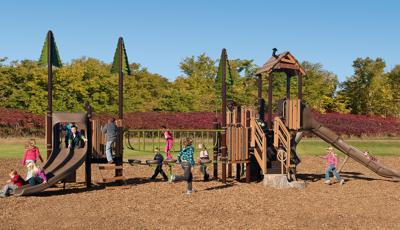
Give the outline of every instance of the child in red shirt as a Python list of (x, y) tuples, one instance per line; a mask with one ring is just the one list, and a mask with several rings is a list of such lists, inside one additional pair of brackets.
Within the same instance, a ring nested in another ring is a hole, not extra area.
[(8, 180), (6, 185), (5, 185), (0, 193), (0, 197), (4, 197), (3, 198), (8, 196), (17, 188), (25, 184), (25, 182), (19, 174), (18, 176), (18, 172), (15, 170), (11, 170), (10, 175), (9, 173), (10, 179), (11, 180)]

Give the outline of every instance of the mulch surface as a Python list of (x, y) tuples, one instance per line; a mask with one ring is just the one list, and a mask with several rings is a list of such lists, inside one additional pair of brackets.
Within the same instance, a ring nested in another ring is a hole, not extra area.
[[(194, 188), (196, 192), (190, 196), (185, 193), (185, 182), (181, 181), (170, 184), (160, 180), (153, 182), (147, 180), (152, 174), (152, 169), (147, 166), (125, 166), (125, 174), (128, 179), (129, 187), (124, 189), (108, 189), (97, 185), (92, 189), (86, 189), (83, 183), (84, 177), (84, 166), (78, 170), (78, 183), (67, 184), (67, 189), (53, 188), (37, 196), (23, 197), (13, 197), (0, 199), (0, 229), (181, 229), (185, 228), (202, 229), (314, 229), (398, 229), (400, 225), (400, 183), (382, 178), (351, 160), (346, 165), (342, 174), (346, 182), (342, 187), (338, 183), (326, 186), (323, 182), (324, 163), (316, 157), (304, 157), (298, 169), (300, 178), (304, 179), (308, 186), (304, 189), (290, 189), (280, 190), (264, 187), (262, 183), (239, 183), (231, 180), (225, 185), (218, 181), (202, 182), (198, 168), (194, 168)], [(6, 181), (10, 167), (14, 166), (25, 174), (17, 159), (0, 159), (0, 181)], [(400, 169), (400, 157), (385, 157), (380, 160), (393, 168)], [(97, 168), (93, 167), (93, 182), (101, 177)], [(175, 172), (182, 175), (182, 170), (176, 166)]]

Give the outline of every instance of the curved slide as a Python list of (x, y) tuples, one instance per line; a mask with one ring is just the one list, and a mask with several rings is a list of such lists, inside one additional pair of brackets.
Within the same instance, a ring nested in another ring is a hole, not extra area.
[(328, 128), (324, 126), (313, 118), (311, 113), (308, 109), (304, 109), (303, 118), (303, 127), (308, 130), (309, 130), (319, 137), (356, 161), (374, 172), (382, 177), (391, 178), (395, 180), (400, 180), (400, 172), (392, 169), (378, 162), (371, 160), (364, 156), (363, 152), (356, 148), (350, 145), (345, 142), (336, 134)]
[(63, 149), (59, 152), (55, 158), (52, 158), (50, 164), (44, 163), (45, 167), (46, 165), (45, 171), (47, 178), (47, 183), (33, 186), (26, 185), (19, 188), (15, 190), (14, 195), (20, 196), (25, 195), (29, 195), (37, 193), (42, 191), (52, 186), (62, 180), (66, 178), (71, 174), (77, 170), (85, 161), (86, 156), (87, 152), (87, 146), (86, 143), (84, 148), (68, 149)]

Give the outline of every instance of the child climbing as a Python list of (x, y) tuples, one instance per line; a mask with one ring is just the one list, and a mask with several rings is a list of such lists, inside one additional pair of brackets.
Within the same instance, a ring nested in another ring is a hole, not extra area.
[(204, 144), (200, 144), (199, 143), (198, 148), (200, 151), (199, 157), (200, 159), (200, 171), (203, 175), (203, 177), (204, 181), (208, 181), (209, 177), (209, 174), (207, 172), (207, 166), (201, 161), (209, 160), (209, 155), (206, 146)]
[(193, 175), (192, 174), (191, 169), (194, 165), (195, 164), (193, 156), (194, 152), (194, 149), (192, 145), (193, 140), (190, 138), (186, 138), (184, 142), (184, 147), (179, 153), (177, 158), (178, 162), (180, 162), (182, 167), (184, 171), (184, 175), (185, 179), (187, 182), (187, 194), (189, 194), (193, 193), (192, 184)]
[(161, 126), (161, 127), (164, 133), (165, 141), (166, 139), (166, 144), (164, 150), (166, 154), (166, 158), (168, 159), (172, 159), (172, 156), (170, 152), (172, 148), (173, 144), (173, 135), (171, 131), (165, 126), (165, 125)]
[(6, 185), (4, 186), (0, 192), (0, 197), (4, 197), (2, 198), (9, 196), (12, 192), (13, 194), (14, 190), (18, 188), (25, 184), (25, 182), (16, 170), (11, 170), (11, 172), (9, 174), (10, 179), (8, 180)]
[(366, 158), (373, 161), (377, 162), (379, 160), (373, 156), (370, 155), (368, 151), (366, 151), (363, 153)]
[(35, 163), (31, 162), (27, 165), (27, 166), (30, 173), (31, 177), (27, 177), (26, 180), (29, 184), (30, 186), (39, 185), (37, 184), (47, 183), (47, 179), (45, 174), (43, 170), (37, 167)]
[(112, 146), (115, 141), (116, 141), (118, 133), (118, 129), (115, 123), (115, 118), (111, 118), (107, 121), (109, 122), (103, 127), (102, 132), (106, 134), (106, 155), (108, 163), (110, 164), (114, 163), (112, 156)]
[(79, 133), (76, 126), (72, 126), (71, 129), (71, 133), (68, 144), (68, 148), (71, 148), (80, 147), (80, 144), (83, 144), (82, 141), (86, 142), (87, 140), (83, 135)]
[(36, 145), (36, 143), (34, 139), (32, 139), (27, 142), (26, 147), (23, 158), (21, 162), (23, 166), (24, 166), (31, 162), (36, 163), (38, 159), (39, 160), (43, 163), (43, 159), (41, 155), (40, 154), (39, 149)]
[(325, 172), (325, 184), (331, 184), (330, 175), (330, 173), (331, 171), (336, 178), (339, 183), (340, 181), (340, 185), (344, 185), (344, 181), (340, 176), (336, 170), (338, 164), (338, 160), (337, 156), (334, 152), (333, 146), (332, 148), (331, 146), (327, 148), (327, 155), (321, 158), (326, 160), (328, 165), (328, 166)]
[(162, 163), (163, 165), (164, 158), (161, 153), (160, 154), (159, 148), (155, 148), (155, 155), (153, 159), (156, 160), (157, 160), (158, 164), (155, 170), (153, 176), (149, 179), (154, 180), (155, 180), (159, 173), (160, 174), (161, 174), (164, 180), (167, 181), (168, 179), (167, 175), (165, 173), (162, 168)]

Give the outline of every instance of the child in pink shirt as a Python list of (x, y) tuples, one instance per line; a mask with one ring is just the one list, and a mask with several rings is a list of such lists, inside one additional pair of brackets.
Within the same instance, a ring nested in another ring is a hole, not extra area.
[(36, 163), (38, 159), (39, 160), (42, 162), (43, 162), (43, 160), (41, 156), (38, 148), (34, 139), (32, 139), (28, 141), (26, 149), (21, 163), (24, 166), (31, 162)]
[(338, 160), (337, 156), (334, 152), (334, 151), (333, 147), (329, 147), (328, 149), (327, 147), (327, 155), (321, 158), (326, 160), (328, 166), (325, 172), (325, 183), (327, 184), (331, 184), (330, 176), (330, 172), (332, 172), (336, 178), (340, 183), (342, 186), (344, 183), (344, 181), (337, 172), (336, 169), (338, 164)]
[(166, 144), (164, 150), (166, 154), (166, 158), (168, 159), (172, 159), (172, 156), (170, 152), (172, 148), (173, 144), (173, 135), (171, 131), (166, 128), (166, 126), (161, 126), (162, 129), (164, 133), (165, 141), (166, 139)]

